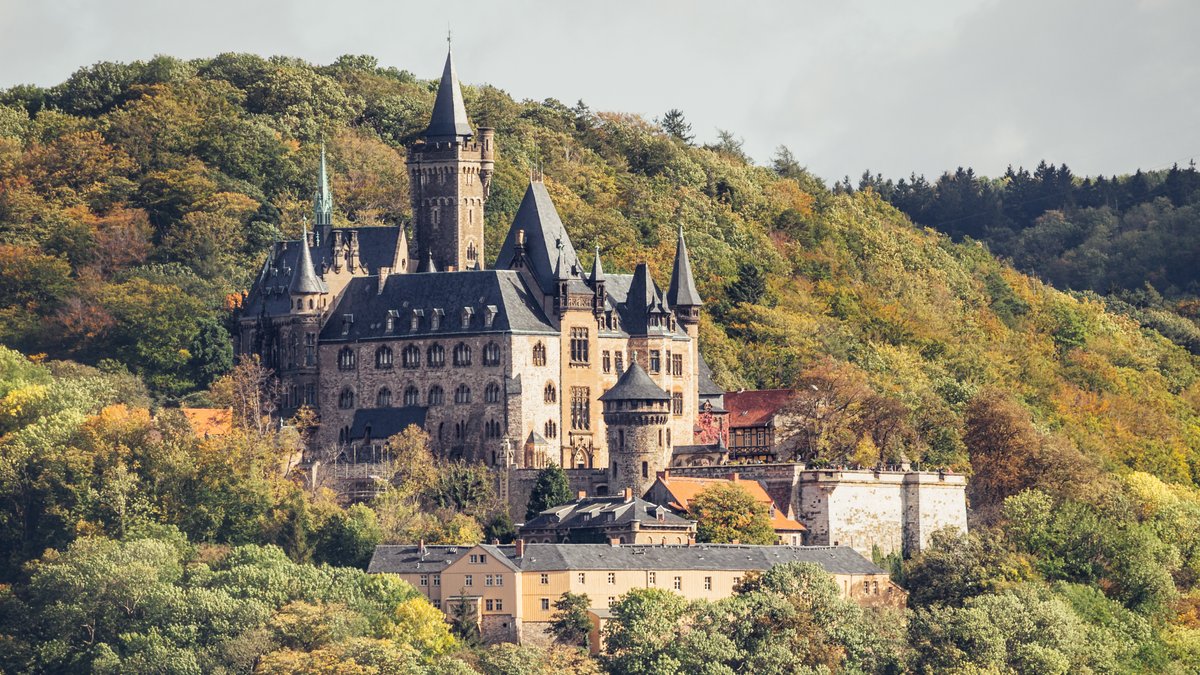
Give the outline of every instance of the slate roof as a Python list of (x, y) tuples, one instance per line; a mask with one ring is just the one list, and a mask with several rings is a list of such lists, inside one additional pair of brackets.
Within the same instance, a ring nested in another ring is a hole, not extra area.
[(703, 304), (696, 287), (683, 233), (682, 225), (680, 225), (678, 234), (677, 249), (667, 296), (671, 308), (683, 306), (699, 306)]
[(460, 86), (453, 63), (452, 53), (448, 52), (432, 113), (430, 123), (424, 135), (427, 140), (453, 140), (457, 137), (474, 135), (466, 113)]
[(634, 400), (671, 400), (671, 394), (665, 391), (657, 385), (637, 362), (633, 361), (619, 379), (615, 385), (599, 397), (599, 401)]
[(355, 411), (351, 425), (350, 434), (350, 439), (355, 440), (369, 437), (373, 439), (385, 439), (404, 430), (412, 424), (422, 428), (426, 418), (427, 408), (418, 406), (408, 406), (406, 407), (371, 408), (363, 408)]
[[(368, 568), (368, 573), (439, 573), (473, 549), (472, 545), (427, 545), (423, 555), (418, 545), (377, 545)], [(486, 546), (490, 553), (510, 567), (516, 569), (511, 561), (515, 554), (515, 546)]]
[(559, 249), (561, 244), (563, 264), (567, 268), (581, 269), (576, 252), (544, 184), (540, 182), (530, 182), (497, 258), (496, 267), (502, 269), (511, 269), (516, 255), (517, 231), (525, 231), (525, 255), (534, 277), (544, 293), (553, 295), (557, 292), (555, 271), (559, 258)]
[(712, 397), (720, 397), (725, 394), (724, 390), (716, 384), (712, 377), (712, 372), (702, 354), (698, 354), (698, 394), (701, 398)]
[(589, 497), (544, 510), (522, 525), (522, 529), (545, 529), (566, 530), (625, 524), (639, 522), (646, 526), (669, 526), (677, 528), (688, 527), (692, 522), (673, 513), (668, 509), (639, 498), (627, 499), (619, 495), (604, 497)]
[(764, 425), (795, 395), (795, 391), (790, 389), (772, 389), (768, 390), (750, 390), (735, 392), (727, 392), (724, 397), (725, 408), (729, 411), (728, 421), (731, 428), (757, 426)]
[[(453, 272), (396, 274), (387, 277), (382, 293), (378, 292), (378, 277), (357, 277), (349, 282), (321, 333), (321, 341), (349, 341), (404, 337), (429, 337), (492, 333), (554, 334), (555, 330), (522, 282), (518, 272), (506, 270), (474, 270)], [(387, 332), (386, 325), (389, 312), (395, 312), (392, 332)], [(435, 309), (442, 312), (437, 331), (432, 328)], [(419, 312), (417, 331), (410, 330), (413, 311)], [(472, 310), (464, 328), (462, 317), (464, 306)], [(491, 326), (486, 326), (486, 316), (495, 311)]]
[(815, 562), (831, 574), (887, 574), (883, 570), (849, 547), (723, 545), (716, 544), (680, 545), (630, 545), (614, 546), (606, 544), (526, 544), (521, 566), (522, 571), (590, 570), (615, 570), (636, 569), (659, 570), (765, 570), (775, 565), (791, 562)]
[[(301, 245), (299, 249), (299, 259), (296, 267), (293, 272), (289, 287), (289, 294), (320, 294), (327, 291), (325, 285), (316, 275), (309, 246)], [(308, 242), (307, 229), (305, 225), (303, 232), (301, 242)]]

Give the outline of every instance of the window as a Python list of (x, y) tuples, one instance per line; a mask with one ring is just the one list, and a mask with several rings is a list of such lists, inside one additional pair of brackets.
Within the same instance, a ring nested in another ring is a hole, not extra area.
[(671, 400), (672, 404), (672, 411), (675, 416), (681, 416), (683, 413), (683, 394), (680, 392), (673, 392)]
[(305, 335), (305, 365), (311, 367), (316, 365), (316, 333), (309, 333)]
[(704, 579), (704, 590), (712, 590), (712, 577), (707, 575)]
[(494, 585), (493, 582), (493, 575), (489, 574), (485, 576), (485, 586), (490, 587)]
[(419, 403), (419, 391), (417, 387), (413, 385), (410, 385), (405, 388), (403, 396), (403, 402), (404, 406), (417, 406)]
[(870, 581), (863, 580), (863, 593), (865, 594), (869, 594), (870, 592)]
[(616, 580), (616, 576), (614, 572), (608, 572), (607, 575), (607, 583), (611, 585), (611, 584), (615, 584)]
[(576, 327), (571, 329), (570, 334), (570, 361), (575, 364), (585, 364), (589, 362), (589, 348), (588, 329), (583, 327)]
[(542, 611), (548, 611), (550, 608), (550, 600), (547, 598), (542, 598), (540, 601)]
[(649, 353), (649, 371), (653, 373), (658, 373), (661, 369), (661, 363), (660, 352), (657, 350), (651, 350)]
[(338, 369), (343, 371), (354, 370), (356, 365), (356, 360), (354, 351), (350, 347), (345, 347), (338, 352)]
[(431, 330), (436, 331), (440, 329), (441, 321), (444, 316), (444, 310), (440, 308), (436, 308), (432, 310), (431, 317)]
[(310, 406), (315, 406), (317, 397), (315, 383), (306, 383), (304, 391), (304, 404)]
[(494, 603), (493, 599), (485, 599), (485, 611), (494, 611)]
[(553, 439), (557, 437), (557, 424), (553, 421), (547, 421), (544, 426), (544, 436), (548, 439)]
[(553, 382), (547, 382), (544, 388), (544, 401), (547, 403), (555, 403), (557, 399), (557, 393), (556, 388)]
[(421, 359), (420, 356), (420, 348), (409, 344), (402, 352), (402, 363), (404, 368), (411, 369), (419, 368)]
[(648, 585), (656, 585), (656, 572), (652, 571), (648, 573)]
[(444, 398), (443, 390), (439, 385), (435, 385), (430, 388), (428, 395), (428, 406), (438, 406), (443, 404)]
[(607, 601), (607, 606), (611, 608), (614, 604), (615, 604), (616, 600), (615, 596), (608, 596)]
[(377, 394), (376, 405), (378, 407), (390, 407), (392, 402), (392, 393), (390, 389), (386, 387), (379, 389)]
[(578, 579), (578, 583), (583, 584), (584, 584), (586, 580), (586, 576), (584, 572), (579, 572), (577, 577)]
[(500, 387), (497, 383), (493, 382), (487, 385), (485, 389), (485, 402), (490, 403), (496, 403), (500, 402), (501, 396), (501, 391)]
[(433, 586), (440, 586), (440, 574), (435, 574), (433, 577)]
[(495, 420), (490, 420), (485, 423), (485, 433), (488, 438), (500, 438), (502, 434), (501, 431), (501, 424)]
[(459, 343), (453, 350), (453, 365), (457, 367), (465, 367), (471, 365), (471, 350), (469, 346), (463, 343)]
[(498, 598), (494, 600), (494, 610), (498, 612), (503, 611), (502, 599)]
[(679, 354), (674, 354), (671, 358), (671, 365), (672, 375), (675, 377), (682, 377), (683, 373), (683, 356)]
[(469, 563), (472, 564), (477, 564), (479, 561), (479, 556), (476, 554), (470, 554), (469, 557)]
[(464, 576), (464, 585), (469, 587), (473, 585), (473, 575), (468, 574)]
[(542, 342), (539, 342), (534, 345), (532, 357), (534, 366), (546, 366), (546, 348)]
[(498, 588), (503, 586), (503, 576), (499, 574), (495, 575), (495, 584)]
[(468, 404), (471, 400), (471, 392), (469, 387), (465, 384), (461, 384), (455, 389), (455, 404)]
[(439, 368), (444, 366), (445, 362), (445, 356), (444, 349), (441, 345), (433, 344), (427, 350), (427, 366), (434, 368)]
[(574, 430), (590, 430), (590, 389), (587, 387), (571, 387), (571, 428)]
[(617, 374), (623, 373), (624, 369), (624, 353), (618, 350), (615, 354), (615, 370)]
[(440, 599), (432, 599), (432, 604), (435, 608), (440, 610), (441, 608), (441, 604)]
[(346, 409), (354, 408), (354, 392), (349, 388), (344, 388), (339, 395), (338, 402), (339, 408)]
[(390, 347), (384, 346), (377, 349), (375, 353), (375, 367), (378, 369), (391, 369), (393, 366), (393, 351)]
[(643, 478), (648, 478), (648, 462), (644, 461), (641, 464), (641, 473)]
[(602, 368), (604, 373), (608, 373), (611, 372), (611, 354), (608, 350), (602, 351)]
[(483, 366), (500, 366), (500, 361), (501, 351), (499, 345), (494, 342), (490, 342), (484, 347), (483, 354)]
[(679, 576), (675, 576), (673, 580), (673, 588), (676, 590), (681, 590), (682, 586), (682, 578)]
[(429, 582), (429, 575), (427, 574), (420, 575), (419, 584), (421, 586), (428, 586)]
[(540, 581), (541, 585), (548, 585), (549, 581), (548, 574), (544, 573), (540, 575)]
[[(477, 249), (474, 242), (469, 242), (467, 247), (466, 256), (468, 262), (473, 263), (476, 261), (478, 256)], [(473, 209), (469, 211), (469, 219), (473, 220)]]

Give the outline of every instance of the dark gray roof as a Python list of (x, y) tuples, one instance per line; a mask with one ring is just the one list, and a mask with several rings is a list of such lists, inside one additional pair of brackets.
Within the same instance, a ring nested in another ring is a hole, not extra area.
[(356, 440), (365, 438), (380, 439), (385, 439), (402, 432), (410, 425), (423, 426), (425, 422), (427, 409), (419, 406), (409, 406), (407, 407), (369, 408), (359, 409), (355, 411), (351, 425), (350, 434), (350, 440)]
[(602, 264), (598, 245), (595, 249), (593, 266), (589, 277), (589, 281), (593, 286), (598, 282), (605, 281), (605, 275)]
[(580, 269), (577, 254), (544, 184), (540, 182), (531, 182), (528, 187), (497, 257), (496, 267), (500, 269), (511, 269), (516, 256), (517, 232), (523, 230), (525, 234), (525, 255), (527, 262), (542, 291), (547, 294), (556, 294), (556, 267), (561, 251), (564, 267)]
[(623, 330), (631, 335), (664, 334), (672, 333), (667, 322), (661, 320), (657, 326), (651, 326), (651, 315), (667, 316), (669, 312), (661, 293), (650, 275), (648, 267), (644, 262), (638, 264), (633, 275), (612, 275), (606, 285), (606, 290), (617, 307)]
[(521, 566), (524, 571), (552, 571), (568, 569), (593, 570), (653, 569), (666, 570), (765, 570), (775, 565), (792, 562), (815, 562), (831, 574), (883, 574), (887, 573), (850, 547), (721, 545), (716, 544), (680, 545), (629, 545), (615, 546), (604, 544), (526, 544)]
[(420, 265), (416, 271), (419, 273), (433, 273), (438, 271), (432, 257), (432, 252), (430, 251), (425, 259), (421, 261)]
[(699, 306), (703, 304), (696, 287), (681, 225), (679, 229), (676, 254), (670, 283), (667, 295), (668, 302), (672, 308), (683, 306)]
[[(376, 547), (368, 568), (369, 573), (438, 573), (462, 557), (474, 547), (470, 545), (455, 546), (441, 545), (427, 545), (422, 555), (419, 545), (380, 545)], [(498, 560), (502, 560), (511, 568), (515, 568), (511, 560), (515, 554), (515, 547), (509, 546), (490, 546), (486, 547)]]
[[(327, 291), (324, 285), (317, 277), (313, 265), (310, 248), (304, 244), (298, 247), (300, 252), (298, 264), (292, 275), (288, 291), (293, 294), (319, 294)], [(308, 242), (307, 229), (306, 225), (303, 230), (301, 242)]]
[(698, 356), (698, 394), (700, 398), (720, 397), (724, 395), (724, 390), (716, 384), (712, 378), (712, 371), (701, 353)]
[[(476, 270), (451, 272), (396, 274), (387, 276), (382, 292), (378, 292), (378, 277), (361, 277), (350, 280), (320, 335), (323, 341), (352, 341), (370, 339), (443, 336), (509, 332), (552, 334), (556, 331), (520, 279), (518, 272), (505, 270)], [(387, 332), (388, 313), (393, 313), (393, 332)], [(414, 313), (418, 316), (417, 331), (410, 330)], [(439, 327), (433, 331), (433, 317), (440, 312)], [(463, 323), (464, 307), (470, 309), (465, 327)], [(490, 327), (486, 325), (488, 315), (495, 312)]]
[(671, 394), (665, 391), (657, 385), (637, 362), (633, 361), (619, 379), (615, 385), (598, 398), (602, 401), (631, 400), (670, 400)]
[(635, 498), (627, 501), (625, 497), (619, 496), (589, 497), (544, 510), (523, 525), (522, 529), (544, 529), (565, 530), (602, 527), (638, 522), (644, 526), (665, 525), (677, 528), (689, 526), (692, 522), (673, 513), (665, 507), (656, 505), (643, 499)]
[(432, 113), (430, 123), (424, 135), (427, 140), (452, 140), (457, 137), (473, 135), (466, 111), (461, 90), (453, 63), (452, 53), (448, 52)]

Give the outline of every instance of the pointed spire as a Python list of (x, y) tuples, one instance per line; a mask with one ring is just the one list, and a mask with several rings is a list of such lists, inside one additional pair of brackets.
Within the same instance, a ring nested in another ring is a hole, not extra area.
[(328, 178), (325, 146), (322, 141), (319, 169), (316, 190), (314, 196), (314, 230), (318, 232), (322, 226), (332, 226), (332, 219), (333, 201)]
[(703, 304), (696, 287), (685, 242), (682, 225), (679, 225), (677, 248), (672, 275), (667, 296), (667, 301), (672, 308), (679, 307), (697, 307)]
[(596, 245), (594, 253), (594, 261), (590, 276), (590, 280), (593, 285), (598, 282), (603, 282), (606, 278), (602, 265), (598, 245)]
[(292, 294), (319, 294), (323, 292), (320, 282), (316, 276), (309, 247), (307, 220), (304, 220), (302, 237), (299, 243), (300, 247), (299, 263), (293, 274), (288, 291)]
[(424, 134), (427, 140), (454, 140), (460, 137), (468, 137), (473, 135), (466, 111), (460, 86), (453, 63), (452, 52), (448, 49), (447, 57), (434, 105), (430, 123)]
[(406, 266), (409, 254), (409, 247), (406, 234), (406, 228), (401, 224), (393, 259), (392, 266), (392, 272), (396, 273), (407, 272)]
[(432, 252), (428, 252), (426, 259), (422, 263), (420, 267), (417, 271), (420, 273), (432, 273), (438, 271), (433, 261)]
[(557, 243), (558, 254), (554, 272), (556, 281), (562, 282), (570, 279), (570, 269), (568, 263), (565, 262), (564, 248), (560, 239)]
[(600, 401), (633, 400), (653, 400), (666, 401), (671, 399), (671, 395), (656, 384), (636, 360), (631, 358), (631, 363), (614, 386), (599, 397)]

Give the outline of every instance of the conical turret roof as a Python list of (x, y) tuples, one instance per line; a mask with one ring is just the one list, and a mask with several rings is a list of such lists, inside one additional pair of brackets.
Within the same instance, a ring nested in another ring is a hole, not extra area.
[(560, 254), (566, 267), (578, 266), (577, 254), (544, 184), (539, 181), (531, 181), (511, 225), (497, 258), (496, 267), (500, 269), (511, 269), (516, 256), (518, 231), (525, 231), (525, 257), (544, 294), (556, 293), (557, 265)]
[(697, 291), (681, 225), (678, 232), (677, 250), (671, 279), (667, 296), (667, 302), (673, 308), (683, 306), (701, 306), (703, 303)]
[(474, 135), (467, 116), (460, 86), (453, 63), (452, 52), (448, 51), (447, 57), (432, 113), (430, 123), (424, 134), (427, 140), (452, 140), (458, 137)]
[(299, 243), (300, 249), (299, 263), (293, 273), (289, 286), (289, 293), (294, 294), (319, 294), (323, 292), (323, 287), (315, 272), (309, 247), (307, 228), (307, 222), (304, 223), (302, 237)]
[(671, 395), (658, 386), (638, 363), (634, 360), (612, 388), (598, 398), (602, 401), (631, 400), (671, 400)]
[(438, 271), (432, 257), (432, 253), (428, 251), (426, 259), (422, 261), (417, 273), (432, 273)]
[(605, 281), (606, 277), (602, 265), (598, 246), (595, 246), (594, 261), (589, 280), (594, 285), (595, 283)]

